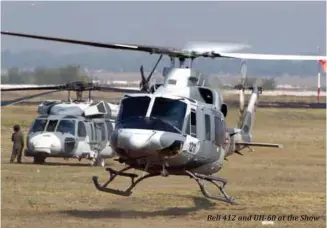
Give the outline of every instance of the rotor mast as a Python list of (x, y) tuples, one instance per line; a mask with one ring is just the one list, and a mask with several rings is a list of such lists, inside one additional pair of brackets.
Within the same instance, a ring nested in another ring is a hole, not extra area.
[[(171, 67), (174, 68), (176, 67), (176, 60), (178, 60), (179, 64), (179, 68), (190, 68), (190, 70), (193, 66), (193, 62), (195, 58), (193, 57), (180, 57), (170, 56)], [(188, 64), (187, 64), (186, 60), (188, 59), (190, 60)]]

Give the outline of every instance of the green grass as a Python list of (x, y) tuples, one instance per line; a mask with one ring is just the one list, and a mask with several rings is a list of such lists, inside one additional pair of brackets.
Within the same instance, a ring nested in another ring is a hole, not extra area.
[[(237, 227), (262, 227), (261, 221), (206, 221), (208, 215), (229, 215), (246, 216), (258, 214), (271, 215), (309, 215), (322, 216), (326, 215), (325, 192), (326, 185), (325, 174), (325, 110), (271, 109), (257, 109), (257, 118), (253, 135), (256, 142), (280, 143), (284, 145), (284, 149), (256, 148), (254, 152), (244, 151), (245, 156), (233, 155), (224, 163), (224, 168), (216, 175), (228, 179), (226, 191), (240, 203), (234, 206), (219, 202), (205, 199), (201, 194), (195, 181), (185, 177), (160, 177), (146, 180), (136, 187), (132, 195), (126, 198), (119, 196), (98, 192), (92, 184), (91, 177), (97, 174), (102, 182), (106, 176), (103, 168), (75, 165), (89, 163), (85, 161), (54, 159), (48, 159), (46, 165), (33, 165), (30, 158), (25, 158), (22, 164), (8, 164), (11, 150), (10, 136), (12, 123), (20, 123), (25, 133), (36, 114), (36, 107), (17, 106), (2, 108), (1, 150), (2, 170), (2, 225), (7, 228), (18, 227), (30, 228), (43, 227), (158, 227)], [(325, 227), (325, 220), (321, 218), (317, 222), (289, 221), (277, 221), (273, 227)], [(230, 110), (228, 124), (235, 127), (236, 110)], [(127, 186), (128, 179), (122, 178), (112, 187)], [(114, 168), (122, 167), (110, 159), (107, 163)]]

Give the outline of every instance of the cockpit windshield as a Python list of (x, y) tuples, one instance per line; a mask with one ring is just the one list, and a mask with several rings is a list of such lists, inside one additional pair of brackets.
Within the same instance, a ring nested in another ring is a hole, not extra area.
[(65, 119), (62, 120), (61, 119), (57, 127), (56, 132), (67, 133), (74, 135), (75, 135), (75, 124), (76, 124), (75, 120)]
[(62, 120), (54, 119), (43, 119), (39, 118), (35, 120), (30, 130), (31, 133), (40, 132), (54, 132), (69, 133), (73, 135), (75, 135), (75, 130), (76, 122), (75, 120), (67, 119), (60, 119)]
[(130, 97), (132, 98), (127, 98), (122, 101), (120, 113), (118, 119), (118, 125), (122, 128), (140, 129), (149, 130), (155, 130), (171, 132), (177, 133), (181, 133), (183, 125), (186, 112), (187, 104), (178, 100), (160, 97), (155, 98), (154, 104), (149, 118), (146, 118), (146, 114), (149, 108), (150, 103), (151, 99), (148, 97)]
[(155, 99), (155, 100), (150, 117), (150, 118), (154, 118), (159, 119), (168, 123), (177, 128), (181, 131), (183, 126), (186, 109), (187, 105), (185, 103), (178, 100), (174, 100), (166, 98), (160, 97), (159, 97)]
[(48, 120), (46, 119), (42, 119), (39, 118), (35, 119), (35, 120), (30, 130), (31, 133), (40, 132), (44, 131), (44, 129)]
[(119, 122), (123, 122), (129, 119), (132, 119), (136, 117), (140, 118), (144, 118), (145, 117), (151, 100), (149, 97), (145, 96), (143, 97), (135, 97), (125, 98), (121, 103), (120, 107)]

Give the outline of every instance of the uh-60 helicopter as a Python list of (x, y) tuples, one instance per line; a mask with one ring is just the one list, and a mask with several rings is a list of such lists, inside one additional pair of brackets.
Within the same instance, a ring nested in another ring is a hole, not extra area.
[[(61, 42), (106, 48), (148, 52), (152, 54), (160, 54), (159, 60), (165, 55), (169, 56), (171, 61), (171, 67), (165, 68), (163, 73), (164, 81), (162, 85), (156, 85), (150, 89), (147, 85), (148, 80), (142, 76), (143, 90), (137, 90), (125, 95), (121, 101), (115, 127), (110, 138), (110, 145), (117, 154), (117, 161), (128, 166), (118, 171), (111, 168), (106, 168), (110, 175), (109, 179), (105, 184), (100, 185), (96, 176), (92, 177), (97, 190), (119, 195), (130, 196), (133, 188), (141, 181), (147, 178), (157, 176), (182, 175), (195, 179), (205, 197), (233, 204), (235, 200), (228, 196), (224, 190), (227, 180), (212, 175), (222, 169), (225, 158), (235, 153), (241, 154), (241, 150), (252, 146), (273, 147), (281, 147), (277, 144), (252, 142), (252, 129), (254, 123), (257, 99), (262, 89), (255, 84), (249, 88), (244, 88), (244, 73), (240, 85), (236, 86), (240, 92), (240, 117), (236, 128), (230, 128), (226, 126), (225, 119), (228, 113), (228, 106), (224, 103), (221, 91), (202, 86), (208, 78), (204, 75), (192, 69), (193, 60), (199, 57), (270, 60), (311, 60), (315, 61), (326, 60), (326, 56), (279, 55), (244, 53), (235, 53), (234, 51), (242, 47), (233, 45), (217, 47), (192, 47), (181, 49), (142, 45), (120, 44), (112, 44), (95, 42), (9, 32), (0, 32), (3, 34), (22, 37)], [(118, 176), (123, 176), (131, 178), (131, 186), (124, 191), (114, 189), (106, 187)], [(222, 196), (210, 194), (205, 188), (204, 181), (208, 181), (216, 186), (222, 194)], [(252, 91), (248, 105), (244, 110), (244, 89), (252, 89)], [(133, 173), (125, 172), (132, 169), (148, 172), (141, 177)], [(187, 59), (191, 60), (189, 65), (184, 64)], [(175, 66), (175, 60), (179, 60), (179, 66)]]
[[(111, 87), (107, 85), (96, 84), (91, 82), (76, 81), (70, 83), (59, 85), (45, 85), (24, 87), (6, 88), (1, 89), (1, 92), (16, 91), (23, 91), (44, 90), (48, 91), (37, 94), (18, 98), (10, 101), (2, 102), (0, 106), (6, 106), (22, 102), (32, 98), (66, 90), (68, 91), (68, 96), (67, 100), (47, 100), (42, 102), (38, 107), (38, 112), (39, 116), (33, 121), (28, 132), (26, 141), (27, 147), (24, 153), (26, 157), (34, 157), (34, 163), (43, 164), (48, 157), (78, 158), (80, 160), (86, 158), (92, 161), (92, 165), (100, 166), (104, 166), (105, 159), (116, 155), (110, 146), (110, 137), (114, 127), (118, 109), (118, 105), (102, 101), (96, 101), (91, 99), (91, 91), (113, 91), (120, 92), (119, 88)], [(83, 100), (83, 92), (89, 91), (87, 100)], [(76, 99), (71, 99), (71, 91), (76, 91)]]

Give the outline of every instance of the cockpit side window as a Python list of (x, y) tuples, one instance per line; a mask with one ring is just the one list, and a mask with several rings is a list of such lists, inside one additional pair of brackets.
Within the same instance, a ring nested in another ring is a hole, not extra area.
[(39, 132), (43, 132), (45, 128), (47, 121), (47, 119), (35, 119), (35, 120), (30, 130), (31, 133)]
[(182, 129), (184, 121), (187, 106), (186, 103), (180, 101), (162, 97), (157, 97), (155, 100), (151, 113), (150, 118), (154, 118), (159, 119), (180, 130)]
[(75, 120), (65, 119), (61, 120), (60, 121), (57, 128), (56, 132), (67, 133), (74, 135), (75, 135), (75, 124), (76, 124)]
[(84, 122), (80, 121), (78, 123), (78, 137), (86, 137), (86, 128)]
[(58, 122), (58, 120), (49, 120), (48, 123), (46, 130), (46, 132), (54, 132)]

